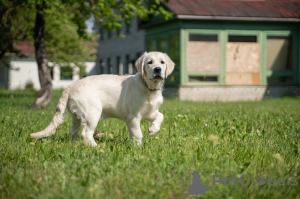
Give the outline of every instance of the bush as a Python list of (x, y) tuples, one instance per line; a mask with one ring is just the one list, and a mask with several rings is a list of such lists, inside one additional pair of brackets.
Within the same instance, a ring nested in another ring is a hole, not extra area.
[(28, 80), (25, 85), (25, 90), (35, 90), (34, 87), (34, 83), (30, 80)]

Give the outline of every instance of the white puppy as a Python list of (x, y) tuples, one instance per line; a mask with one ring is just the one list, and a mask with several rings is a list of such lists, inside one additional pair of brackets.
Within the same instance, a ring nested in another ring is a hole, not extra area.
[(97, 146), (93, 137), (94, 131), (101, 116), (105, 118), (117, 118), (125, 121), (127, 125), (130, 135), (138, 144), (142, 143), (143, 135), (140, 126), (141, 120), (149, 120), (152, 124), (148, 131), (148, 135), (152, 136), (157, 133), (160, 129), (161, 124), (163, 120), (163, 114), (157, 110), (163, 102), (162, 91), (165, 78), (174, 70), (174, 63), (166, 54), (158, 52), (145, 52), (135, 63), (139, 73), (135, 75), (120, 76), (116, 75), (104, 75), (90, 76), (77, 81), (65, 89), (58, 103), (54, 117), (51, 123), (42, 131), (30, 135), (31, 138), (38, 138), (47, 137), (55, 133), (56, 129), (63, 121), (66, 108), (67, 106), (73, 118), (73, 126), (70, 132), (72, 140), (76, 139), (81, 125), (83, 126), (82, 137), (90, 146)]

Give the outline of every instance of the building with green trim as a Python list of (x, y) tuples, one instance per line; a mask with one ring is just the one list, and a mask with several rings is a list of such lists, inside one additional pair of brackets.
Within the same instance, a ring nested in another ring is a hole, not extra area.
[(174, 13), (174, 18), (167, 22), (154, 18), (142, 26), (146, 31), (146, 50), (151, 51), (159, 51), (168, 53), (177, 66), (165, 85), (174, 87), (173, 92), (177, 90), (180, 100), (214, 100), (225, 101), (248, 100), (257, 100), (267, 97), (278, 97), (284, 95), (299, 95), (299, 69), (300, 63), (299, 59), (300, 11), (300, 2), (285, 2), (237, 1), (233, 2), (215, 1), (193, 1), (171, 0), (165, 7)]
[(300, 2), (295, 0), (277, 1), (262, 1), (248, 0), (239, 1), (181, 0), (172, 0), (164, 4), (165, 8), (174, 14), (172, 20), (166, 21), (154, 16), (147, 22), (141, 23), (138, 29), (128, 34), (123, 38), (104, 36), (104, 40), (100, 42), (98, 54), (98, 62), (99, 71), (120, 74), (130, 73), (134, 60), (144, 51), (159, 51), (167, 53), (175, 63), (175, 70), (167, 79), (164, 94), (168, 96), (178, 96), (182, 100), (222, 101), (259, 100), (266, 97), (280, 97), (286, 95), (300, 96), (300, 91), (299, 87), (300, 83), (299, 75), (300, 71)]

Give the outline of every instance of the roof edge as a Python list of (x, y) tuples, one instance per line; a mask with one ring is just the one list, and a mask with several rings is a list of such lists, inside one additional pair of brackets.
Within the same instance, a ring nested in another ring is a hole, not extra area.
[(237, 17), (219, 16), (205, 16), (187, 15), (177, 15), (178, 20), (179, 19), (188, 20), (219, 20), (223, 21), (227, 20), (234, 21), (262, 21), (279, 22), (277, 21), (284, 22), (300, 22), (300, 18), (276, 18), (258, 17)]

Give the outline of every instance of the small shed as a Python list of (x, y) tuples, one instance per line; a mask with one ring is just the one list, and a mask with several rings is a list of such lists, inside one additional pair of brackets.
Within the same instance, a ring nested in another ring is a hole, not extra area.
[(165, 21), (155, 17), (140, 26), (146, 30), (146, 51), (156, 51), (167, 52), (176, 64), (174, 71), (166, 83), (167, 87), (173, 88), (169, 91), (177, 92), (181, 100), (226, 101), (249, 100), (259, 100), (265, 97), (279, 97), (285, 95), (300, 95), (299, 87), (300, 83), (299, 77), (300, 59), (300, 1), (265, 1), (245, 0), (241, 1), (209, 0), (171, 0), (163, 6), (174, 14), (173, 20)]

